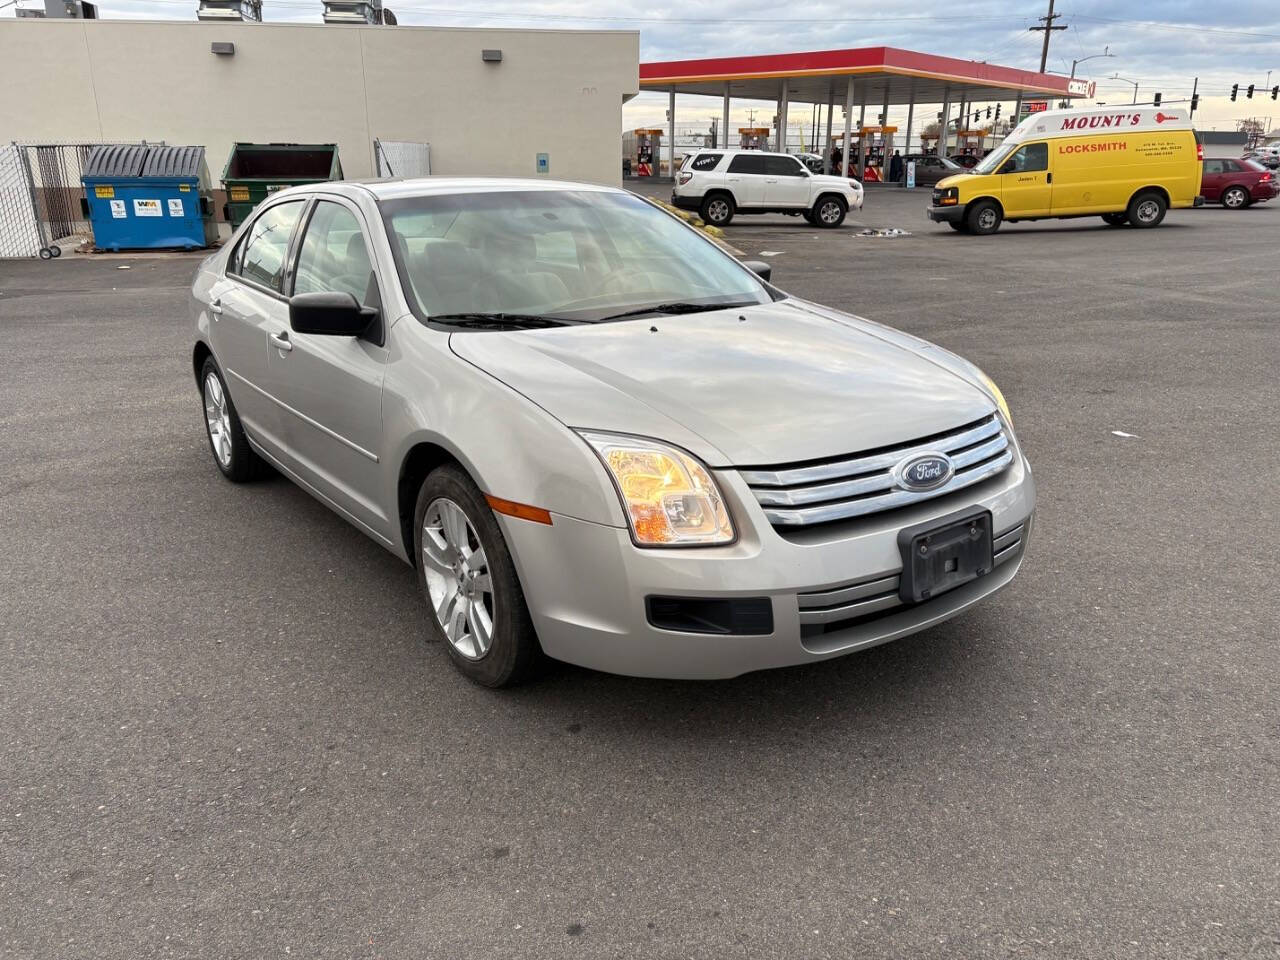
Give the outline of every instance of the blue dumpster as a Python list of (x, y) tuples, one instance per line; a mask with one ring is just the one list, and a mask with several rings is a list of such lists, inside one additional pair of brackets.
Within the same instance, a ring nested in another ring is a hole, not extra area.
[(205, 248), (216, 236), (208, 189), (208, 175), (203, 146), (172, 146), (141, 144), (121, 144), (96, 146), (85, 163), (82, 179), (89, 221), (93, 229), (95, 246), (103, 250), (180, 248), (187, 249)]

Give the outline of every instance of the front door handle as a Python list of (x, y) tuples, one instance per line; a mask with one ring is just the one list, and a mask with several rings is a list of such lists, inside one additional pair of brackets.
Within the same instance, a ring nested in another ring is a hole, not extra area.
[(287, 331), (281, 331), (278, 333), (270, 334), (269, 339), (276, 348), (284, 352), (289, 352), (294, 348), (291, 342)]
[(1048, 171), (1046, 178), (1046, 183), (1052, 184), (1052, 173)]
[(217, 316), (222, 314), (223, 310), (220, 299), (214, 299), (209, 306), (209, 312), (214, 315)]

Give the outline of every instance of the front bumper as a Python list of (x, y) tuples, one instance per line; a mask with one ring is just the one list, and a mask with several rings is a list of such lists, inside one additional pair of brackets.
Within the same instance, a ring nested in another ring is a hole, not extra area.
[(963, 220), (964, 214), (964, 207), (958, 204), (950, 206), (931, 206), (926, 209), (926, 217), (935, 222), (959, 222)]
[[(982, 484), (909, 507), (784, 537), (769, 524), (745, 483), (735, 471), (716, 471), (736, 521), (740, 539), (730, 547), (650, 551), (633, 546), (628, 530), (555, 515), (551, 526), (497, 516), (514, 556), (530, 612), (544, 651), (553, 658), (616, 674), (685, 679), (726, 678), (757, 670), (815, 662), (863, 649), (919, 631), (949, 618), (1010, 582), (1020, 567), (1031, 532), (1036, 493), (1029, 467), (1019, 451), (1007, 471)], [(991, 573), (918, 605), (903, 605), (895, 593), (902, 564), (896, 535), (902, 528), (948, 516), (961, 509), (982, 507), (992, 512), (998, 562)], [(653, 627), (646, 612), (646, 598), (654, 596), (720, 599), (767, 598), (772, 607), (772, 632), (764, 635), (689, 633)]]

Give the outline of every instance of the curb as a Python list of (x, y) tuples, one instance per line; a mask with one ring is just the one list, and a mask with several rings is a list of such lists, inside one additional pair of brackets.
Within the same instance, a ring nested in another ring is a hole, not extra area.
[(735, 247), (724, 239), (725, 234), (722, 228), (705, 224), (697, 215), (679, 208), (662, 200), (650, 197), (644, 197), (648, 202), (660, 208), (704, 233), (722, 248), (737, 258), (745, 256), (744, 252)]

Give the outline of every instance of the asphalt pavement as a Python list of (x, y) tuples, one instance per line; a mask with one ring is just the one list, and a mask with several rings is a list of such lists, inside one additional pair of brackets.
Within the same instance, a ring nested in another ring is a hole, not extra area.
[[(739, 218), (727, 238), (751, 257), (771, 260), (781, 288), (916, 333), (972, 358), (1004, 388), (1039, 487), (1039, 519), (1023, 571), (1008, 589), (935, 630), (835, 661), (708, 684), (627, 679), (562, 666), (522, 689), (488, 692), (458, 676), (441, 647), (427, 644), (412, 571), (284, 479), (232, 486), (212, 464), (191, 367), (185, 297), (195, 258), (67, 257), (0, 264), (0, 956), (16, 958), (850, 958), (1236, 958), (1280, 956), (1280, 625), (1274, 591), (1280, 571), (1280, 340), (1276, 314), (1280, 206), (1173, 212), (1159, 230), (1110, 229), (1097, 220), (1009, 226), (989, 239), (963, 236), (924, 221), (925, 192), (869, 190), (868, 209), (834, 232), (786, 217)], [(859, 237), (861, 226), (906, 228), (906, 237)]]

